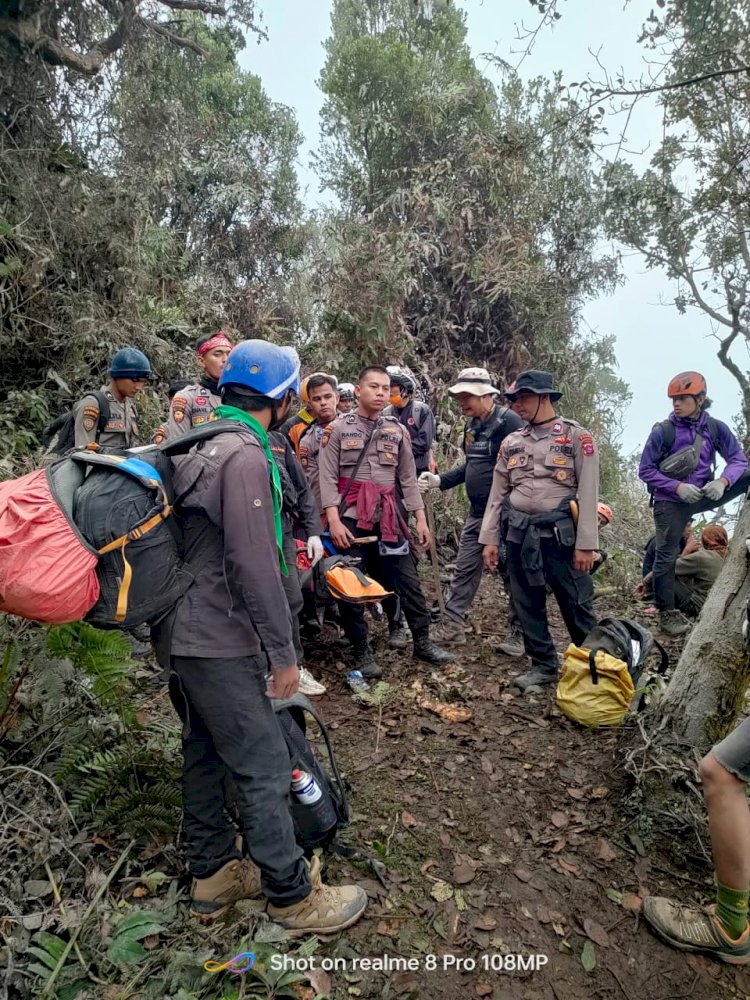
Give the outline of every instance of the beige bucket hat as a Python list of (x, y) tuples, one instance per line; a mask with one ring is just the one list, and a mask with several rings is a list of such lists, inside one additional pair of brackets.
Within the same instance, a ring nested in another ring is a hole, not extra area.
[(477, 367), (464, 369), (458, 373), (458, 381), (447, 390), (452, 394), (456, 395), (462, 393), (466, 393), (478, 396), (483, 396), (489, 394), (499, 394), (499, 391), (491, 379), (488, 371), (484, 368)]

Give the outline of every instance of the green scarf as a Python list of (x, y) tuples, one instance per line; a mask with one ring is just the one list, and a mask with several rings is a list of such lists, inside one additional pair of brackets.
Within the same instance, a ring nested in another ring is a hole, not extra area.
[(288, 572), (283, 551), (283, 533), (281, 513), (282, 505), (282, 489), (279, 471), (269, 445), (268, 433), (252, 415), (237, 407), (222, 404), (213, 411), (212, 418), (235, 420), (247, 426), (259, 441), (265, 452), (269, 469), (274, 513), (274, 523), (279, 562), (282, 574), (286, 576)]

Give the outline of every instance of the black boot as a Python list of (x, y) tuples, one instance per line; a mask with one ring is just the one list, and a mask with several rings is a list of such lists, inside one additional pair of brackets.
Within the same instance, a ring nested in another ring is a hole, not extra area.
[(355, 669), (359, 670), (364, 678), (376, 678), (381, 677), (383, 672), (382, 668), (376, 660), (368, 641), (364, 645), (354, 649)]
[(431, 639), (427, 630), (414, 636), (413, 657), (435, 665), (441, 666), (454, 661), (454, 655), (434, 643)]

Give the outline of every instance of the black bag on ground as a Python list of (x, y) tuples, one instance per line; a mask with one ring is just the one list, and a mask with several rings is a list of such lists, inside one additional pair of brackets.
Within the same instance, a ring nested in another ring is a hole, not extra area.
[(656, 672), (664, 674), (668, 665), (668, 655), (662, 645), (656, 640), (651, 632), (634, 621), (626, 618), (606, 618), (599, 621), (587, 635), (581, 644), (581, 648), (588, 649), (594, 654), (601, 650), (622, 661), (626, 664), (635, 687), (637, 687), (648, 658), (653, 651), (658, 651), (660, 655), (660, 664)]
[[(72, 408), (59, 416), (42, 431), (42, 445), (52, 454), (64, 455), (75, 447), (75, 409)], [(94, 390), (85, 394), (96, 398), (99, 408), (99, 417), (97, 423), (95, 440), (97, 444), (100, 436), (110, 419), (111, 414), (109, 401), (106, 395), (100, 390)]]
[[(306, 851), (318, 846), (327, 847), (332, 843), (339, 829), (349, 823), (349, 812), (345, 783), (340, 774), (327, 729), (311, 703), (304, 695), (297, 694), (288, 699), (274, 699), (273, 704), (290, 755), (290, 786), (292, 770), (298, 769), (312, 775), (321, 791), (324, 802), (320, 809), (315, 811), (302, 804), (290, 790), (290, 809), (294, 824), (297, 843)], [(316, 755), (306, 736), (305, 712), (309, 714), (316, 722), (326, 745), (332, 777)], [(320, 814), (326, 814), (333, 818), (333, 822), (319, 822)]]

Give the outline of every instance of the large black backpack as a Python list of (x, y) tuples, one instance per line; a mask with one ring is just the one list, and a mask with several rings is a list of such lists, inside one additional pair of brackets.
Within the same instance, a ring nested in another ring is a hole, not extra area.
[(589, 662), (595, 684), (595, 657), (599, 649), (623, 661), (627, 666), (635, 687), (637, 687), (648, 658), (654, 650), (660, 654), (660, 662), (657, 672), (663, 674), (668, 666), (668, 654), (662, 645), (656, 640), (651, 632), (634, 621), (626, 618), (603, 618), (591, 629), (581, 644), (582, 648), (590, 650)]
[[(292, 769), (297, 768), (311, 774), (332, 807), (336, 817), (336, 824), (326, 832), (317, 828), (309, 810), (299, 803), (293, 794), (289, 795), (290, 809), (294, 823), (296, 840), (303, 849), (308, 850), (318, 846), (327, 847), (331, 845), (339, 829), (349, 823), (349, 813), (346, 786), (338, 767), (327, 729), (311, 703), (304, 695), (297, 694), (287, 699), (273, 699), (273, 705), (290, 755), (290, 783)], [(326, 747), (331, 774), (317, 757), (306, 735), (305, 713), (309, 714), (317, 724)]]
[(66, 461), (86, 469), (85, 477), (73, 494), (71, 514), (73, 522), (85, 539), (99, 554), (97, 572), (100, 588), (99, 598), (86, 619), (101, 627), (132, 627), (142, 624), (152, 624), (163, 616), (191, 586), (194, 577), (183, 565), (182, 539), (179, 521), (172, 513), (193, 487), (174, 497), (171, 458), (222, 432), (244, 430), (243, 425), (231, 420), (215, 420), (202, 425), (175, 441), (130, 453), (109, 453), (84, 450), (72, 453)]
[[(59, 416), (42, 431), (42, 445), (52, 454), (64, 455), (75, 447), (75, 409), (70, 409)], [(99, 416), (96, 429), (95, 441), (98, 443), (100, 436), (110, 419), (111, 412), (109, 401), (105, 393), (99, 390), (93, 390), (85, 395), (94, 397), (97, 401), (99, 409)]]

